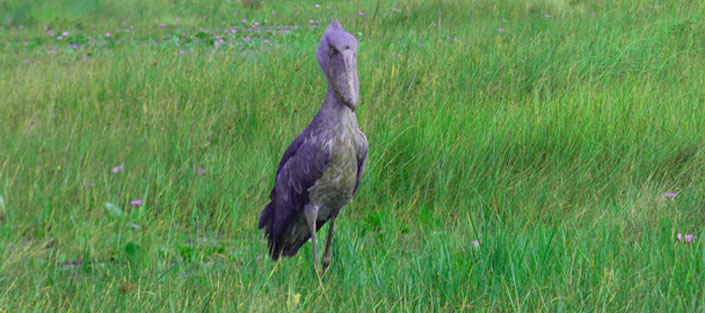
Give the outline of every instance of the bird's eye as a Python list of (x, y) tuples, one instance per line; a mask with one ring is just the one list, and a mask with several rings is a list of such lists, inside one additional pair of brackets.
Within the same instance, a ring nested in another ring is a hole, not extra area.
[(330, 53), (333, 54), (337, 54), (338, 52), (338, 51), (334, 46), (330, 46), (329, 49), (330, 49)]

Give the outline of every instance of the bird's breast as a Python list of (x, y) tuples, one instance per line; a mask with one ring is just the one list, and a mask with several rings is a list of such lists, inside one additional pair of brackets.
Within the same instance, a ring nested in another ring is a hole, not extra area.
[(325, 144), (330, 153), (327, 165), (321, 177), (309, 190), (309, 196), (312, 201), (320, 206), (329, 208), (331, 210), (339, 210), (352, 199), (352, 195), (357, 179), (357, 153), (356, 136), (354, 130), (342, 129), (338, 129), (337, 132), (328, 137)]

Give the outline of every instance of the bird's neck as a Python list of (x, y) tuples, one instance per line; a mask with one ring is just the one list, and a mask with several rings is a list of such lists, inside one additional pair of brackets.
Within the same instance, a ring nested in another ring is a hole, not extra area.
[(340, 125), (341, 122), (345, 124), (356, 124), (356, 117), (354, 112), (347, 107), (337, 95), (332, 87), (329, 88), (325, 99), (314, 119), (313, 123), (319, 125), (324, 126), (322, 125), (335, 126)]
[(325, 111), (330, 114), (341, 115), (349, 115), (355, 113), (347, 107), (344, 103), (338, 96), (332, 86), (329, 86), (327, 94), (325, 100), (322, 105), (320, 111)]

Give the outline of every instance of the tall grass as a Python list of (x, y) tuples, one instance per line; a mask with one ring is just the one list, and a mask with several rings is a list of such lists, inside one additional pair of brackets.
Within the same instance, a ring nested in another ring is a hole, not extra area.
[[(68, 2), (58, 10), (41, 1), (9, 2), (0, 16), (15, 17), (0, 34), (0, 305), (0, 312), (51, 311), (213, 311), (349, 311), (701, 312), (705, 310), (704, 202), (705, 198), (705, 63), (705, 6), (696, 1), (580, 1), (434, 1), (367, 1), (329, 4), (269, 2), (250, 7), (224, 2), (97, 2), (95, 9)], [(326, 86), (313, 54), (330, 15), (361, 41), (358, 57), (361, 96), (358, 119), (371, 144), (367, 169), (358, 193), (337, 224), (329, 280), (322, 285), (312, 276), (310, 244), (295, 257), (271, 263), (256, 222), (272, 184), (277, 162), (291, 140), (306, 126), (322, 102)], [(176, 47), (167, 42), (157, 23), (184, 19), (166, 30), (226, 29), (244, 19), (261, 21), (265, 26), (321, 23), (240, 48), (226, 49), (196, 45)], [(44, 38), (24, 47), (23, 41), (46, 37), (45, 25), (98, 38), (112, 31), (115, 44), (82, 47), (76, 51)], [(677, 241), (676, 233), (695, 234), (692, 242)], [(122, 19), (135, 26), (134, 32), (120, 32)], [(130, 206), (134, 199), (144, 199), (143, 207)], [(110, 168), (121, 165), (126, 169), (114, 174)], [(56, 55), (46, 53), (58, 44)]]

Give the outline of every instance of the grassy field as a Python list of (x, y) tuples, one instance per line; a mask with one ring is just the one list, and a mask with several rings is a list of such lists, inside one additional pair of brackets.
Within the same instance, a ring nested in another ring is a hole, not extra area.
[[(0, 312), (458, 312), (705, 312), (705, 5), (700, 1), (437, 0), (324, 2), (302, 1), (113, 1), (10, 1), (0, 2), (0, 234)], [(293, 138), (306, 126), (323, 101), (326, 85), (313, 53), (330, 17), (336, 17), (359, 41), (360, 102), (357, 117), (371, 144), (366, 172), (356, 197), (337, 222), (329, 280), (322, 285), (312, 276), (310, 243), (296, 257), (275, 263), (269, 260), (257, 219), (268, 198), (279, 158)]]

